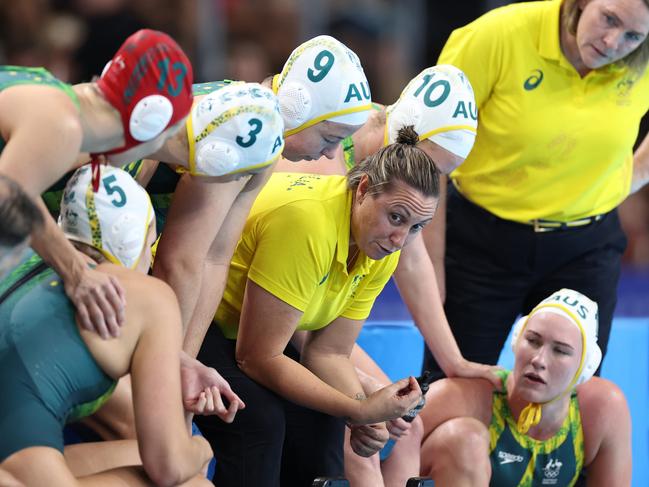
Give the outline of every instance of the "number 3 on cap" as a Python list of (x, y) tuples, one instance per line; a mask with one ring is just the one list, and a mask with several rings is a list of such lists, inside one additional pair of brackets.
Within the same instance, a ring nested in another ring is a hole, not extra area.
[(262, 122), (259, 119), (253, 118), (247, 123), (253, 128), (249, 131), (248, 135), (249, 139), (247, 140), (240, 136), (237, 136), (235, 140), (240, 146), (246, 148), (252, 146), (256, 141), (257, 135), (261, 131), (263, 126)]
[(307, 75), (310, 80), (315, 83), (321, 81), (328, 73), (331, 69), (334, 63), (335, 57), (330, 51), (325, 49), (320, 52), (316, 57), (314, 61), (314, 68), (308, 68)]

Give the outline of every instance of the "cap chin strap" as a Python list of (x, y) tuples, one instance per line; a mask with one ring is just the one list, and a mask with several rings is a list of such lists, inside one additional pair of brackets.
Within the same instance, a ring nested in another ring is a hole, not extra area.
[(320, 122), (329, 120), (333, 118), (349, 114), (361, 112), (368, 111), (372, 109), (372, 105), (373, 104), (369, 103), (364, 105), (352, 107), (329, 113), (323, 115), (319, 117), (312, 119), (296, 128), (284, 131), (284, 137), (287, 137), (315, 125)]
[[(128, 130), (133, 139), (139, 142), (146, 142), (151, 140), (160, 135), (166, 128), (173, 115), (173, 107), (169, 99), (161, 95), (150, 95), (141, 99), (135, 106), (130, 115)], [(101, 154), (91, 154), (92, 180), (92, 187), (94, 192), (99, 191), (100, 176), (100, 172), (99, 168), (100, 164), (98, 157)], [(109, 152), (112, 153), (123, 151), (121, 150)], [(123, 150), (130, 149), (126, 145)]]
[(101, 163), (100, 162), (97, 154), (91, 154), (91, 185), (93, 192), (97, 192), (99, 189), (100, 178), (101, 174), (100, 167)]
[(518, 432), (522, 434), (526, 434), (532, 426), (539, 424), (542, 414), (542, 405), (538, 403), (529, 403), (521, 412), (518, 419), (517, 424), (517, 428)]

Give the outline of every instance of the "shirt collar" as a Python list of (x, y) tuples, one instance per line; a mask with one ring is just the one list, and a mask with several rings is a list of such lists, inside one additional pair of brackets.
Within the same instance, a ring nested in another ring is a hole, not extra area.
[[(540, 28), (538, 49), (541, 56), (549, 60), (553, 60), (559, 63), (563, 67), (574, 70), (574, 68), (565, 56), (561, 49), (560, 42), (561, 6), (563, 2), (559, 0), (548, 1), (542, 14), (541, 26)], [(614, 63), (603, 67), (593, 71), (591, 73), (607, 74), (612, 73), (618, 73), (627, 69), (625, 67)]]
[[(345, 217), (341, 219), (338, 229), (338, 237), (336, 255), (337, 262), (342, 265), (345, 274), (350, 274), (347, 270), (347, 260), (349, 256), (349, 247), (351, 232), (351, 213), (353, 200), (352, 195), (354, 190), (348, 190), (344, 213)], [(368, 274), (372, 265), (372, 260), (366, 256), (364, 252), (360, 251), (354, 264), (353, 269), (355, 274)]]
[(546, 59), (557, 61), (565, 67), (573, 67), (563, 54), (560, 44), (560, 36), (561, 8), (562, 2), (558, 0), (554, 0), (547, 3), (543, 12), (542, 17), (539, 35), (539, 54)]

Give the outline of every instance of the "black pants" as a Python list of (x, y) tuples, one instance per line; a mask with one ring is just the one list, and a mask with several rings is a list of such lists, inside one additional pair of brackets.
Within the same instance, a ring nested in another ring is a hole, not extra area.
[[(462, 354), (468, 360), (489, 364), (495, 364), (512, 325), (518, 314), (526, 314), (543, 299), (561, 288), (569, 288), (579, 291), (599, 304), (599, 345), (605, 355), (609, 337), (612, 318), (617, 299), (617, 289), (622, 254), (626, 246), (626, 239), (620, 227), (617, 210), (608, 213), (601, 220), (582, 227), (536, 234), (531, 226), (501, 219), (465, 199), (453, 186), (449, 185), (445, 257), (446, 287), (445, 312)], [(440, 378), (443, 374), (427, 349), (423, 367), (433, 371)]]
[[(215, 417), (195, 417), (196, 423), (213, 448), (217, 463), (213, 483), (220, 487), (309, 487), (314, 478), (320, 476), (344, 476), (343, 461), (344, 420), (299, 406), (284, 399), (249, 378), (237, 366), (235, 360), (236, 341), (225, 339), (217, 325), (213, 323), (208, 332), (198, 357), (201, 362), (218, 370), (245, 403), (247, 408), (238, 412), (233, 424), (227, 424)], [(299, 361), (297, 352), (290, 344), (284, 354)]]

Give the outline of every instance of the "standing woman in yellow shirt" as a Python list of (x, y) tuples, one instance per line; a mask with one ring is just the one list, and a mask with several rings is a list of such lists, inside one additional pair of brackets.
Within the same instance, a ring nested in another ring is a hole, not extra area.
[[(516, 315), (527, 314), (535, 304), (558, 288), (572, 288), (599, 303), (599, 345), (605, 354), (615, 304), (621, 257), (626, 244), (616, 209), (634, 186), (641, 184), (649, 171), (649, 142), (646, 138), (634, 156), (632, 151), (640, 120), (649, 108), (649, 74), (646, 69), (649, 54), (649, 0), (567, 0), (521, 3), (494, 10), (470, 24), (453, 32), (440, 57), (440, 62), (456, 65), (466, 73), (474, 89), (479, 114), (476, 142), (465, 163), (451, 174), (447, 207), (445, 273), (446, 293), (445, 312), (462, 353), (468, 360), (495, 364)], [(429, 354), (427, 367), (437, 367)]]

